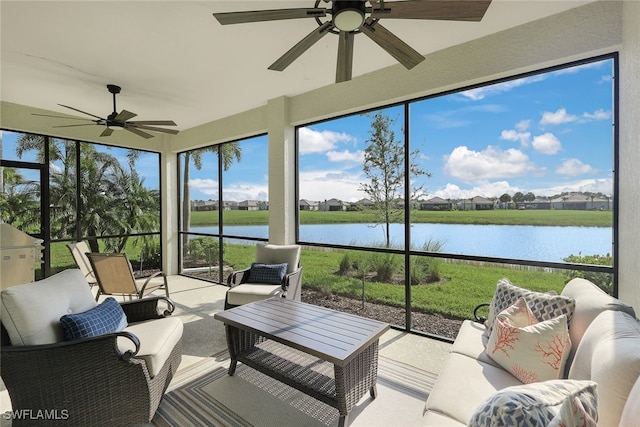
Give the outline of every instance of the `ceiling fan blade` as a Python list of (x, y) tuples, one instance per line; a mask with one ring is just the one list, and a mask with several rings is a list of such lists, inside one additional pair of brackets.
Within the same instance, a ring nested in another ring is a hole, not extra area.
[(110, 136), (113, 132), (113, 129), (112, 129), (108, 127), (103, 130), (103, 131), (100, 135), (100, 137), (106, 137)]
[(117, 122), (125, 122), (130, 119), (137, 116), (137, 114), (130, 112), (126, 110), (122, 110), (113, 120)]
[(60, 125), (52, 126), (52, 128), (60, 128), (73, 127), (88, 126), (95, 125), (95, 123), (85, 123), (87, 124), (82, 124), (64, 125)]
[(351, 80), (352, 76), (353, 53), (354, 43), (354, 33), (352, 32), (341, 31), (339, 35), (339, 39), (336, 74), (336, 83)]
[(283, 55), (278, 60), (268, 67), (269, 70), (282, 71), (307, 50), (317, 42), (324, 36), (329, 33), (333, 25), (331, 21), (328, 21), (315, 29)]
[(85, 118), (76, 117), (70, 116), (61, 116), (44, 114), (32, 113), (32, 115), (47, 117), (58, 118), (74, 120), (93, 121), (91, 119)]
[(131, 121), (127, 122), (130, 124), (141, 125), (154, 125), (173, 126), (177, 126), (177, 125), (174, 121), (166, 120), (158, 120), (156, 121)]
[(370, 16), (360, 28), (362, 32), (375, 42), (408, 69), (410, 69), (414, 67), (425, 59), (423, 55), (416, 51), (376, 21), (375, 22)]
[(381, 2), (378, 0), (372, 0), (373, 9), (371, 17), (376, 18), (411, 19), (447, 20), (464, 21), (481, 21), (492, 0), (413, 0), (389, 2), (383, 2), (383, 8), (381, 11)]
[(134, 127), (130, 126), (125, 126), (124, 129), (137, 135), (142, 137), (146, 139), (152, 138), (154, 136), (150, 134), (142, 131)]
[(104, 120), (102, 117), (77, 109), (76, 108), (61, 104), (57, 104), (60, 106), (76, 111), (90, 116), (94, 117), (98, 119)]
[(316, 17), (322, 17), (326, 16), (326, 10), (321, 8), (295, 8), (293, 9), (278, 9), (272, 10), (250, 11), (237, 12), (215, 13), (213, 15), (219, 22), (222, 25), (257, 22), (277, 20), (294, 19)]
[(167, 129), (149, 126), (141, 125), (133, 125), (129, 124), (129, 126), (125, 126), (126, 129), (134, 128), (141, 129), (172, 134), (176, 134), (180, 131), (172, 129)]

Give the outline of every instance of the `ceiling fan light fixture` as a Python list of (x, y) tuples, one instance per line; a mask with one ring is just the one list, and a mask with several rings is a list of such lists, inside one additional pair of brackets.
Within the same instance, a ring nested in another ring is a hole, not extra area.
[(364, 22), (365, 18), (365, 1), (334, 1), (333, 3), (332, 20), (335, 27), (341, 31), (349, 32), (357, 30)]

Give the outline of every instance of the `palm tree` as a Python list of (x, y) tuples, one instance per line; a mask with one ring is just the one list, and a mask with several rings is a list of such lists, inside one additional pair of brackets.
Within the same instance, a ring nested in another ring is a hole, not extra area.
[[(211, 146), (199, 149), (188, 151), (184, 153), (183, 171), (182, 226), (183, 231), (189, 231), (191, 219), (190, 186), (189, 188), (191, 161), (197, 170), (201, 170), (202, 166), (202, 158), (204, 154), (209, 152), (221, 155), (223, 170), (228, 170), (234, 161), (240, 162), (242, 157), (242, 150), (238, 142), (232, 142), (215, 146)], [(188, 245), (189, 237), (187, 234), (183, 234), (183, 247), (186, 251)], [(219, 203), (219, 209), (223, 208)], [(221, 194), (218, 198), (221, 199)]]

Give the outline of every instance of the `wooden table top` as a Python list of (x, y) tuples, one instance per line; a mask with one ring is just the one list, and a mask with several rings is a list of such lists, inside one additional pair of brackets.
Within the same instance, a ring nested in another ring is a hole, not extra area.
[(386, 323), (309, 304), (281, 298), (271, 298), (216, 313), (214, 317), (228, 325), (244, 330), (248, 330), (333, 363), (342, 366), (378, 339), (390, 327)]

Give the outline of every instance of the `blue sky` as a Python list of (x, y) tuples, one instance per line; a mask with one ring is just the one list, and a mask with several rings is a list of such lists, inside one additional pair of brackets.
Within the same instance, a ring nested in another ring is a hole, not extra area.
[[(613, 153), (612, 122), (612, 60), (599, 62), (436, 97), (412, 103), (410, 109), (410, 126), (411, 150), (419, 150), (418, 163), (433, 176), (420, 180), (429, 198), (436, 196), (443, 198), (498, 197), (504, 193), (529, 192), (542, 196), (550, 196), (566, 191), (590, 191), (611, 194)], [(337, 199), (354, 202), (367, 196), (357, 188), (367, 179), (362, 172), (363, 151), (366, 147), (371, 120), (363, 115), (355, 115), (299, 128), (300, 178), (300, 197), (311, 200)], [(267, 136), (259, 136), (241, 141), (242, 161), (224, 173), (224, 200), (268, 200)], [(217, 197), (217, 159), (213, 154), (205, 154), (201, 170), (191, 169), (191, 198), (205, 200)], [(136, 167), (148, 186), (158, 188), (157, 154), (143, 154)], [(3, 131), (3, 158), (13, 158), (15, 134)], [(397, 137), (402, 137), (402, 107), (391, 107), (384, 111), (398, 121), (394, 127)], [(109, 149), (111, 153), (126, 164), (126, 149)]]
[[(433, 175), (421, 181), (429, 198), (436, 196), (443, 198), (498, 197), (504, 193), (529, 192), (542, 196), (549, 196), (566, 191), (590, 191), (612, 194), (612, 61), (605, 61), (520, 79), (412, 103), (410, 109), (410, 128), (411, 150), (419, 150), (418, 164)], [(334, 197), (346, 201), (356, 201), (366, 196), (358, 189), (360, 183), (366, 181), (361, 168), (370, 120), (360, 115), (313, 125), (300, 130), (300, 162), (301, 198), (320, 200)], [(385, 110), (391, 118), (398, 117), (403, 111), (398, 107)], [(402, 116), (396, 127), (397, 134), (401, 132)]]

